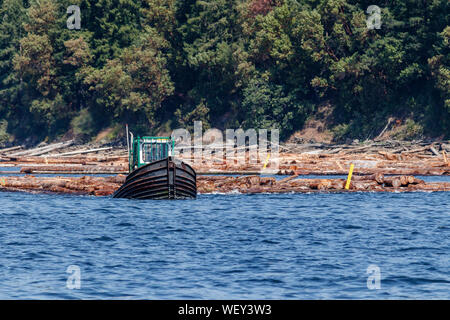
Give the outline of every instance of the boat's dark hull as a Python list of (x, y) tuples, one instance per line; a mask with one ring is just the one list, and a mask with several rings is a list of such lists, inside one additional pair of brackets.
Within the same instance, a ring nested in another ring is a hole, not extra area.
[(144, 199), (191, 199), (196, 198), (197, 191), (196, 184), (196, 173), (190, 166), (178, 160), (169, 157), (165, 159), (153, 162), (137, 169), (127, 176), (126, 183), (113, 194), (113, 198)]

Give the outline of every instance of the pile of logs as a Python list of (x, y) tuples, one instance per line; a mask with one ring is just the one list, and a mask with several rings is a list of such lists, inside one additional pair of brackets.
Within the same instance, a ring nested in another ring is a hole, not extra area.
[(296, 193), (319, 192), (387, 192), (428, 191), (450, 191), (450, 183), (445, 182), (437, 183), (427, 183), (412, 176), (399, 176), (385, 177), (382, 173), (369, 176), (355, 176), (350, 184), (349, 190), (345, 189), (346, 179), (298, 179), (294, 176), (277, 181), (273, 178), (254, 176), (235, 177), (217, 176), (201, 176), (198, 180), (198, 189), (200, 193), (230, 193), (234, 192), (245, 193)]
[[(15, 152), (15, 153), (10, 154), (8, 155), (12, 157), (23, 156), (38, 156), (46, 154), (53, 151), (67, 147), (73, 144), (75, 142), (72, 140), (64, 142), (62, 142), (48, 145), (22, 151)], [(11, 151), (15, 148), (9, 148), (11, 149), (6, 151)], [(5, 153), (5, 149), (1, 152)]]
[[(450, 162), (446, 154), (450, 151), (450, 143), (437, 143), (421, 142), (413, 143), (389, 141), (387, 142), (373, 142), (366, 145), (337, 145), (309, 144), (299, 145), (285, 144), (279, 146), (280, 152), (278, 159), (270, 158), (267, 164), (267, 173), (286, 175), (346, 175), (351, 164), (355, 164), (355, 173), (367, 175), (379, 173), (393, 175), (450, 175)], [(21, 146), (0, 150), (0, 167), (12, 166), (20, 167), (22, 172), (35, 174), (46, 173), (61, 173), (96, 174), (100, 173), (115, 174), (126, 174), (128, 170), (128, 158), (126, 149), (111, 149), (111, 147), (96, 147), (92, 146), (80, 147), (71, 146), (72, 141), (49, 145), (29, 150), (20, 150)], [(188, 158), (182, 154), (179, 158), (192, 166), (200, 174), (260, 174), (265, 164), (266, 159), (259, 159), (255, 163), (245, 162), (240, 165), (237, 158), (230, 157), (225, 161), (221, 159), (211, 159), (198, 162), (194, 161), (193, 154)], [(246, 153), (247, 161), (250, 153)], [(55, 154), (56, 149), (61, 153)]]
[(328, 175), (340, 175), (347, 174), (351, 164), (355, 164), (355, 170), (361, 174), (371, 174), (380, 173), (394, 175), (446, 175), (450, 174), (450, 163), (441, 157), (421, 158), (413, 155), (407, 156), (403, 156), (402, 160), (388, 160), (384, 155), (378, 154), (369, 154), (359, 155), (355, 154), (347, 155), (316, 155), (294, 154), (282, 154), (280, 158), (279, 174), (305, 174)]
[[(379, 154), (353, 155), (332, 155), (290, 154), (282, 153), (279, 157), (279, 166), (274, 170), (275, 166), (273, 161), (269, 161), (267, 168), (267, 173), (286, 175), (346, 175), (351, 164), (355, 164), (355, 173), (367, 175), (379, 173), (393, 175), (450, 175), (450, 163), (439, 157), (424, 159), (413, 156), (405, 157), (401, 160), (388, 160), (383, 156)], [(126, 174), (128, 170), (128, 158), (124, 156), (84, 156), (80, 155), (69, 157), (27, 157), (23, 156), (3, 158), (0, 166), (11, 166), (20, 167), (23, 173), (31, 173), (35, 174), (46, 173), (68, 173), (91, 174), (107, 173), (112, 174)], [(211, 161), (204, 161), (199, 163), (181, 157), (181, 159), (192, 166), (200, 174), (259, 174), (264, 166), (264, 162), (237, 164), (233, 160), (222, 163)]]
[(2, 162), (0, 162), (0, 166), (13, 166), (20, 167), (20, 173), (37, 174), (105, 174), (113, 174), (128, 173), (128, 157), (120, 156), (84, 156), (62, 157), (29, 157), (22, 156), (18, 157), (10, 157)]
[(375, 154), (379, 152), (387, 152), (391, 154), (414, 154), (426, 156), (439, 155), (441, 154), (437, 151), (443, 151), (450, 152), (450, 141), (444, 142), (416, 141), (404, 141), (387, 140), (383, 141), (370, 141), (365, 143), (347, 144), (338, 145), (334, 144), (310, 143), (312, 144), (297, 144), (287, 143), (279, 146), (281, 152), (290, 153), (323, 154), (353, 154), (370, 153)]
[[(321, 192), (397, 192), (420, 191), (450, 191), (450, 182), (427, 183), (412, 176), (402, 176), (386, 177), (380, 173), (370, 176), (355, 176), (349, 190), (345, 190), (345, 179), (299, 179), (294, 176), (277, 181), (274, 177), (246, 176), (235, 177), (225, 176), (198, 176), (197, 183), (198, 192), (202, 194), (219, 193), (243, 193), (247, 194), (268, 193), (298, 193)], [(125, 175), (109, 177), (36, 177), (28, 175), (20, 177), (14, 176), (0, 177), (0, 191), (21, 191), (37, 193), (56, 193), (101, 196), (109, 196), (125, 182)]]
[(20, 177), (16, 176), (0, 177), (0, 191), (21, 191), (35, 193), (56, 193), (82, 195), (107, 196), (112, 194), (116, 190), (124, 183), (126, 177), (122, 175), (111, 177), (92, 177), (86, 176), (78, 178), (70, 177), (40, 177), (28, 176)]
[[(61, 142), (47, 145), (45, 144), (32, 149), (22, 150), (23, 146), (9, 147), (11, 148), (0, 149), (0, 161), (4, 162), (13, 161), (17, 161), (19, 162), (24, 159), (33, 159), (39, 163), (38, 157), (45, 158), (58, 158), (71, 157), (81, 155), (86, 155), (95, 153), (100, 154), (104, 157), (114, 157), (121, 156), (126, 158), (127, 151), (122, 149), (113, 150), (113, 147), (103, 147), (91, 148), (76, 146), (72, 147), (75, 141), (71, 140), (69, 141)], [(59, 151), (59, 154), (54, 152)]]

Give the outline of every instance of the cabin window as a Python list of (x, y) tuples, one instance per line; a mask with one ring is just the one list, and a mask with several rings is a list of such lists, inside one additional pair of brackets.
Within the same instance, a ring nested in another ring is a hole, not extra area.
[(144, 163), (149, 163), (155, 161), (164, 159), (168, 157), (169, 144), (167, 143), (144, 143), (142, 146), (142, 159)]

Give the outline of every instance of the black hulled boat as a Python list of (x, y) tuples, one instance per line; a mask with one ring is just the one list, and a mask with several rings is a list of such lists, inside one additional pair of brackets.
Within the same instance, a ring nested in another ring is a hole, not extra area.
[(196, 198), (197, 191), (196, 182), (196, 172), (187, 164), (173, 157), (174, 143), (171, 138), (161, 137), (132, 138), (131, 149), (129, 153), (130, 173), (127, 177), (125, 183), (113, 194), (113, 198), (144, 199), (192, 199)]

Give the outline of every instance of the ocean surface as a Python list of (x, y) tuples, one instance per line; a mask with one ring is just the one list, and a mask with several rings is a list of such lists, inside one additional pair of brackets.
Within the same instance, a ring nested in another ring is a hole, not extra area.
[[(139, 201), (83, 196), (47, 195), (0, 192), (0, 299), (450, 299), (450, 193), (386, 193), (247, 195), (200, 195), (197, 200), (177, 201)], [(374, 276), (379, 275), (379, 289), (374, 289)], [(376, 268), (380, 273), (368, 273), (369, 265)]]

